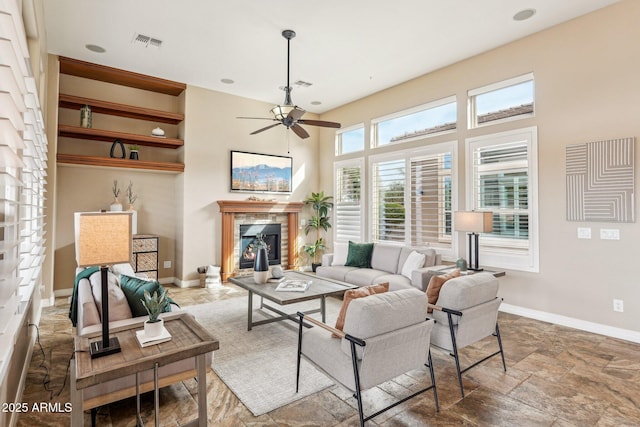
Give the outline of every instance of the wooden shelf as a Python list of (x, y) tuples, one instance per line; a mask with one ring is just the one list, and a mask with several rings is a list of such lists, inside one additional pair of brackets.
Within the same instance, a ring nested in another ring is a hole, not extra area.
[(186, 88), (186, 84), (149, 76), (105, 66), (60, 56), (59, 58), (60, 66), (60, 73), (101, 81), (136, 88), (176, 96), (180, 95)]
[(136, 144), (146, 146), (164, 148), (171, 148), (175, 149), (184, 146), (184, 141), (180, 139), (169, 138), (165, 138), (114, 131), (65, 125), (58, 125), (58, 136), (65, 137), (92, 140), (109, 142), (113, 143), (117, 139), (127, 144)]
[(136, 160), (111, 158), (92, 156), (77, 155), (57, 153), (57, 162), (63, 164), (110, 167), (148, 170), (180, 173), (184, 172), (184, 164), (180, 163), (155, 162)]
[(90, 106), (93, 113), (99, 113), (130, 118), (176, 125), (184, 120), (184, 114), (168, 112), (140, 107), (132, 106), (76, 96), (63, 94), (59, 94), (59, 107), (78, 110), (85, 104)]

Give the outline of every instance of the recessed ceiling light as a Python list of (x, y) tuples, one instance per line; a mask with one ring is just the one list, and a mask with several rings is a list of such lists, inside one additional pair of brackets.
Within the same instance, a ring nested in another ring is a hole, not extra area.
[(234, 80), (228, 78), (224, 78), (220, 80), (222, 83), (227, 84), (233, 84), (234, 82)]
[(106, 51), (107, 50), (102, 47), (94, 44), (87, 44), (86, 43), (85, 48), (93, 52), (98, 53), (105, 53)]
[(319, 101), (312, 101), (311, 104), (314, 105), (320, 105), (323, 103)]
[(523, 21), (528, 19), (535, 15), (536, 11), (535, 9), (525, 9), (518, 12), (513, 16), (513, 20), (518, 21)]

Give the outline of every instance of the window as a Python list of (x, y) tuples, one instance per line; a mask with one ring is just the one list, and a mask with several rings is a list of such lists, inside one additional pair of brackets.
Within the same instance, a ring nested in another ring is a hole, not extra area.
[(411, 141), (429, 136), (456, 130), (457, 110), (455, 95), (441, 100), (436, 101), (407, 110), (380, 118), (372, 120), (372, 147), (384, 146), (390, 144)]
[(533, 74), (529, 74), (469, 91), (469, 129), (501, 122), (533, 116), (534, 112), (534, 81)]
[(364, 124), (360, 124), (346, 128), (345, 128), (336, 132), (335, 151), (335, 155), (341, 155), (365, 150), (364, 149)]
[(468, 209), (493, 212), (493, 231), (484, 235), (480, 241), (484, 261), (487, 265), (529, 271), (538, 271), (537, 202), (537, 129), (534, 127), (520, 130), (484, 136), (467, 140), (468, 186), (469, 190)]
[(438, 249), (444, 256), (453, 257), (452, 240), (452, 220), (455, 174), (454, 170), (456, 142), (448, 142), (414, 150), (407, 150), (389, 155), (372, 156), (371, 160), (372, 188), (372, 241), (396, 242), (416, 247), (432, 247)]
[(339, 162), (334, 165), (334, 195), (334, 210), (335, 214), (334, 225), (334, 242), (347, 242), (350, 240), (358, 242), (363, 241), (363, 217), (364, 207), (362, 173), (363, 173), (363, 158), (354, 160)]

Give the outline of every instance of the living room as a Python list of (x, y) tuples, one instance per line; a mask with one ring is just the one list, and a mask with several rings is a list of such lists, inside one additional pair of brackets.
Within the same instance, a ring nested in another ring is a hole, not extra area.
[[(185, 164), (184, 173), (153, 173), (129, 169), (107, 169), (56, 164), (56, 154), (62, 149), (107, 157), (110, 144), (98, 143), (79, 148), (57, 134), (57, 124), (78, 119), (80, 114), (57, 108), (59, 95), (65, 91), (95, 91), (87, 96), (108, 98), (113, 102), (132, 102), (130, 93), (105, 93), (104, 87), (87, 88), (75, 78), (60, 74), (57, 55), (46, 51), (46, 40), (40, 40), (41, 58), (41, 101), (49, 144), (46, 211), (47, 237), (40, 292), (33, 299), (34, 305), (51, 306), (70, 295), (75, 274), (73, 212), (108, 209), (113, 200), (112, 187), (116, 180), (123, 193), (130, 181), (137, 195), (138, 232), (160, 236), (158, 277), (164, 285), (174, 284), (182, 293), (199, 284), (197, 267), (222, 264), (222, 228), (218, 200), (245, 200), (250, 194), (229, 192), (229, 151), (235, 150), (293, 157), (293, 191), (290, 195), (254, 194), (258, 197), (285, 202), (299, 202), (316, 190), (335, 195), (333, 170), (337, 162), (360, 161), (368, 168), (380, 156), (454, 142), (456, 177), (455, 209), (462, 210), (469, 208), (467, 147), (475, 138), (535, 128), (537, 137), (537, 186), (535, 235), (531, 248), (532, 262), (522, 269), (491, 262), (490, 250), (481, 248), (485, 266), (508, 271), (499, 281), (503, 312), (636, 343), (640, 342), (639, 292), (633, 282), (633, 242), (640, 238), (640, 229), (635, 222), (567, 221), (566, 150), (570, 145), (637, 137), (640, 90), (636, 76), (640, 58), (632, 43), (640, 35), (635, 22), (640, 13), (637, 1), (622, 1), (438, 69), (319, 114), (307, 113), (305, 118), (339, 122), (346, 130), (362, 125), (366, 144), (364, 150), (339, 156), (334, 153), (336, 130), (307, 126), (310, 137), (302, 141), (282, 128), (250, 136), (263, 122), (236, 119), (240, 116), (264, 117), (274, 104), (208, 89), (187, 82), (185, 92), (174, 100), (154, 96), (139, 102), (161, 104), (186, 114), (183, 124), (164, 126), (171, 136), (183, 139), (185, 145), (174, 154), (143, 146), (140, 152), (141, 159), (164, 159)], [(370, 126), (376, 119), (450, 97), (457, 101), (457, 126), (455, 131), (369, 149)], [(467, 101), (470, 91), (531, 73), (535, 87), (535, 115), (471, 129), (467, 127)], [(459, 232), (452, 242), (448, 263), (466, 255), (466, 236)], [(284, 78), (284, 42), (280, 34), (277, 30), (268, 48), (282, 57)], [(292, 39), (293, 57), (314, 56), (302, 47), (304, 39)], [(371, 240), (372, 218), (364, 214), (362, 230), (364, 241)], [(602, 239), (601, 230), (617, 230), (618, 240)], [(94, 113), (94, 127), (114, 124)], [(365, 203), (371, 203), (371, 182), (364, 182)], [(2, 397), (15, 395), (19, 386), (16, 382), (10, 390), (3, 388)], [(613, 310), (612, 300), (624, 301), (623, 312)], [(589, 229), (591, 239), (578, 238), (579, 229)], [(35, 306), (32, 322), (38, 323), (41, 308)], [(306, 267), (310, 261), (301, 255), (299, 264)], [(327, 235), (330, 249), (334, 239), (332, 230)], [(25, 349), (16, 349), (14, 355), (26, 354)]]

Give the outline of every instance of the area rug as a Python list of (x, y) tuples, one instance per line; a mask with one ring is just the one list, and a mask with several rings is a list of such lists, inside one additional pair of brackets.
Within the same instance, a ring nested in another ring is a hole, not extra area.
[[(220, 349), (214, 352), (213, 369), (220, 378), (254, 415), (258, 416), (329, 387), (333, 384), (331, 380), (303, 359), (301, 366), (301, 377), (299, 393), (295, 392), (297, 345), (297, 324), (291, 321), (282, 321), (256, 326), (251, 331), (247, 331), (247, 296), (241, 296), (200, 305), (183, 307), (189, 312), (220, 342)], [(342, 301), (334, 298), (326, 298), (327, 321), (336, 319)], [(283, 307), (286, 312), (319, 307), (319, 300)], [(254, 321), (272, 316), (257, 308), (252, 316)], [(259, 307), (259, 297), (254, 297), (255, 308)], [(319, 318), (319, 313), (313, 316)]]

